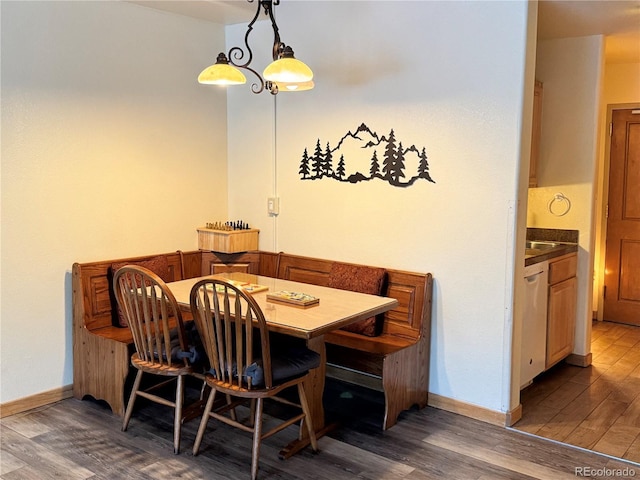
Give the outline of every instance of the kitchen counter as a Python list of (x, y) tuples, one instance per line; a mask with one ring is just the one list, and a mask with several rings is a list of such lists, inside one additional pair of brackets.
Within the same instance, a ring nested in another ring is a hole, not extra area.
[(546, 250), (528, 249), (527, 247), (525, 254), (525, 266), (527, 266), (571, 253), (574, 253), (578, 251), (578, 243), (562, 243), (556, 242), (557, 246)]
[(527, 242), (552, 242), (556, 244), (553, 248), (543, 249), (531, 249), (527, 248), (525, 252), (525, 267), (533, 264), (548, 260), (578, 251), (578, 236), (579, 232), (575, 230), (547, 229), (535, 228), (527, 228)]

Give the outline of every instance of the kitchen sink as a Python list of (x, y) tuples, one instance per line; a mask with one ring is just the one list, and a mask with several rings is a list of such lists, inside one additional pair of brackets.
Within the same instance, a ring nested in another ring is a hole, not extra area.
[(561, 245), (560, 243), (548, 241), (526, 241), (526, 250), (533, 250), (542, 251), (552, 249), (557, 247)]
[(540, 262), (542, 259), (546, 260), (577, 251), (577, 244), (559, 241), (547, 240), (526, 240), (525, 259), (525, 266)]

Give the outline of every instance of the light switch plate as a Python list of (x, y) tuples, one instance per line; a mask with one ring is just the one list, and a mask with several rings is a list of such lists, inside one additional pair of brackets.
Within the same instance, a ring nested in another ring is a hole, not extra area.
[(274, 216), (279, 214), (279, 197), (269, 197), (267, 202), (267, 206), (268, 214)]

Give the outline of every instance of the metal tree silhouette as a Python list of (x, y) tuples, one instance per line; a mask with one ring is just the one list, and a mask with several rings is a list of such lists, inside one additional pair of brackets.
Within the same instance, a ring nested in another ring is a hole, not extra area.
[(312, 159), (312, 169), (314, 174), (314, 178), (321, 178), (323, 170), (323, 157), (320, 144), (320, 140), (318, 139), (315, 150), (314, 155)]
[(300, 164), (300, 168), (298, 173), (302, 176), (303, 179), (309, 178), (310, 171), (309, 168), (309, 159), (307, 151), (307, 149), (305, 148), (302, 159)]
[(377, 156), (377, 152), (378, 151), (374, 150), (371, 160), (370, 176), (373, 178), (375, 177), (379, 177), (380, 175), (380, 167), (379, 162)]
[(419, 177), (435, 183), (431, 177), (429, 173), (429, 167), (426, 153), (426, 149), (423, 147), (422, 151), (419, 157), (418, 174)]
[(327, 141), (327, 145), (322, 163), (322, 170), (324, 175), (329, 176), (333, 175), (333, 159), (331, 151), (330, 145)]
[(345, 164), (344, 155), (341, 155), (340, 158), (336, 171), (336, 177), (340, 179), (344, 178), (345, 172)]
[(389, 180), (393, 178), (393, 173), (395, 170), (396, 157), (396, 153), (395, 138), (393, 128), (390, 132), (385, 149), (383, 164), (383, 178)]

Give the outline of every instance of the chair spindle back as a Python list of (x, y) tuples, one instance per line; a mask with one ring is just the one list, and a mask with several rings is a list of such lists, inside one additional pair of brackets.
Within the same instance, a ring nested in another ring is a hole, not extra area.
[[(114, 273), (114, 288), (117, 302), (125, 317), (132, 334), (137, 354), (140, 359), (156, 366), (160, 365), (173, 366), (177, 363), (188, 366), (188, 359), (172, 360), (172, 348), (179, 347), (181, 353), (186, 350), (185, 334), (182, 316), (174, 296), (163, 280), (151, 271), (143, 267), (130, 265), (122, 267)], [(172, 327), (177, 330), (178, 345), (172, 345)]]
[(253, 387), (251, 377), (245, 374), (247, 368), (261, 364), (264, 376), (264, 388), (272, 388), (272, 376), (268, 330), (262, 310), (252, 297), (241, 289), (223, 279), (204, 279), (195, 284), (191, 291), (190, 300), (193, 317), (211, 366), (216, 382), (248, 391)]

